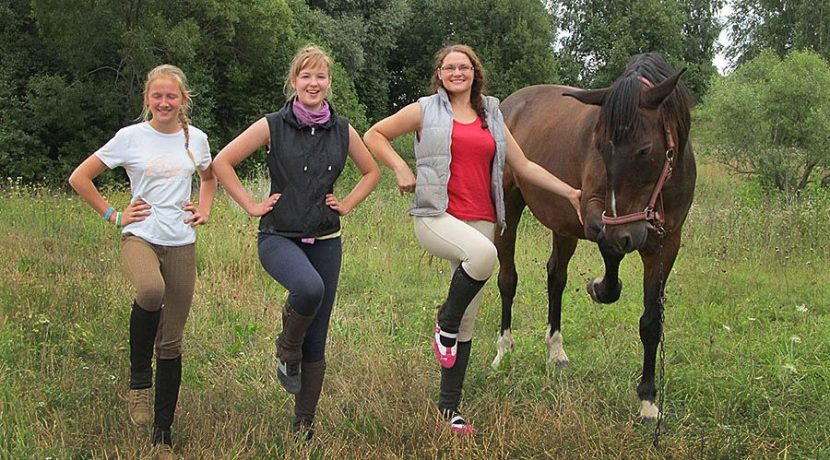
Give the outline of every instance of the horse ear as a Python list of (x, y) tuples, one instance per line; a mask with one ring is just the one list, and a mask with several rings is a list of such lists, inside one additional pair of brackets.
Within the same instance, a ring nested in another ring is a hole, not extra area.
[(648, 109), (656, 109), (663, 101), (675, 88), (681, 76), (686, 71), (685, 67), (659, 84), (646, 90), (641, 101), (641, 107)]
[(590, 90), (580, 90), (563, 93), (563, 96), (573, 97), (584, 104), (591, 105), (600, 106), (604, 103), (605, 97), (608, 91), (607, 87), (602, 89)]

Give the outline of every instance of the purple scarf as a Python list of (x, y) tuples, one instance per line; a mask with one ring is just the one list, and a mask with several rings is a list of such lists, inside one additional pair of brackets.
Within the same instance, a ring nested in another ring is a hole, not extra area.
[(324, 98), (319, 111), (312, 111), (308, 109), (295, 97), (292, 104), (293, 111), (298, 120), (308, 126), (321, 125), (329, 121), (331, 114), (330, 108), (328, 103)]

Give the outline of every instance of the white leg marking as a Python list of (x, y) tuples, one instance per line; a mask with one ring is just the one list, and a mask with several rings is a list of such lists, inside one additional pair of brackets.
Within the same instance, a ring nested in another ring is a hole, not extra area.
[(569, 360), (564, 350), (563, 343), (563, 336), (561, 331), (557, 331), (551, 335), (551, 326), (548, 325), (545, 338), (548, 348), (548, 363), (555, 363), (559, 367), (564, 367), (568, 365)]
[(656, 421), (658, 417), (659, 413), (658, 407), (653, 403), (644, 399), (641, 403), (640, 417), (642, 421)]
[(491, 366), (494, 369), (498, 369), (501, 361), (507, 352), (513, 351), (515, 343), (512, 337), (511, 329), (506, 329), (499, 337), (497, 341), (497, 354), (492, 363)]

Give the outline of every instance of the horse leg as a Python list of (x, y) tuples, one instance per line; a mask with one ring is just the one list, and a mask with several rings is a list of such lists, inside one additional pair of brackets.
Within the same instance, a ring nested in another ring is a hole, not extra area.
[(564, 350), (563, 343), (563, 336), (561, 332), (561, 320), (562, 298), (567, 281), (567, 270), (569, 262), (575, 251), (578, 242), (577, 238), (571, 238), (553, 234), (551, 255), (547, 264), (548, 277), (547, 281), (548, 299), (548, 325), (545, 339), (548, 349), (548, 363), (555, 363), (557, 368), (567, 367), (569, 360)]
[(624, 255), (617, 254), (606, 248), (601, 241), (598, 244), (604, 263), (605, 269), (605, 275), (601, 278), (596, 278), (588, 282), (586, 289), (593, 301), (600, 303), (609, 304), (615, 302), (619, 299), (622, 288), (622, 284), (619, 278), (619, 266)]
[(496, 369), (507, 352), (512, 351), (515, 345), (511, 330), (513, 301), (515, 296), (518, 279), (515, 263), (515, 248), (518, 226), (525, 204), (524, 200), (519, 189), (515, 185), (512, 180), (507, 180), (510, 176), (505, 174), (505, 195), (506, 227), (503, 234), (496, 234), (495, 241), (500, 266), (498, 277), (498, 285), (502, 307), (500, 330), (497, 342), (497, 354), (490, 367)]
[(639, 332), (644, 351), (642, 375), (637, 391), (641, 404), (640, 417), (642, 422), (655, 422), (659, 414), (659, 410), (655, 403), (657, 392), (655, 384), (655, 375), (656, 355), (661, 336), (663, 325), (663, 320), (662, 316), (665, 285), (679, 249), (680, 243), (680, 236), (679, 232), (668, 233), (658, 248), (640, 251), (644, 267), (643, 281), (644, 297), (644, 312), (639, 321)]

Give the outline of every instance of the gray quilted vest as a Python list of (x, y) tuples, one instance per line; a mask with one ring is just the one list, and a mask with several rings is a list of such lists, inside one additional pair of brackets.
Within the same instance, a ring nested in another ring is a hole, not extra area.
[[(453, 120), (452, 107), (445, 90), (441, 88), (436, 94), (418, 99), (422, 110), (422, 127), (420, 138), (415, 140), (416, 174), (416, 185), (413, 202), (409, 213), (414, 216), (436, 216), (445, 212), (448, 206), (447, 186), (449, 181), (451, 156), (450, 149)], [(498, 98), (485, 96), (485, 109), (490, 132), (496, 143), (496, 151), (491, 170), (491, 196), (495, 205), (497, 224), (503, 230), (505, 226), (505, 211), (502, 180), (506, 154), (506, 143), (504, 119), (499, 107)]]

